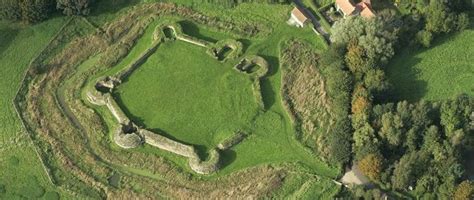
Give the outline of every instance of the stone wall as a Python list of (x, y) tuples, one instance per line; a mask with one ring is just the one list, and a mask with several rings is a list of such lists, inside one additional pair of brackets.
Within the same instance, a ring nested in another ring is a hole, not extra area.
[(189, 160), (189, 164), (192, 170), (200, 174), (209, 174), (214, 172), (218, 170), (220, 166), (220, 154), (217, 149), (212, 149), (209, 153), (209, 159), (206, 161), (202, 161), (199, 159), (194, 159), (190, 158)]
[(105, 95), (106, 101), (106, 105), (116, 119), (117, 119), (118, 123), (122, 124), (126, 124), (130, 121), (128, 117), (126, 115), (121, 109), (120, 107), (112, 97), (111, 95), (107, 95), (106, 97)]
[[(266, 76), (269, 70), (269, 65), (267, 61), (263, 58), (259, 56), (253, 55), (252, 55), (244, 57), (237, 65), (233, 68), (242, 73), (245, 73), (252, 77), (253, 83), (253, 90), (255, 99), (258, 105), (263, 109), (265, 109), (265, 107), (261, 90), (261, 83), (262, 79)], [(248, 73), (247, 69), (255, 65), (259, 67), (257, 71)]]
[(243, 132), (239, 131), (230, 137), (225, 139), (220, 143), (217, 146), (217, 148), (221, 150), (225, 150), (229, 149), (238, 144), (245, 139), (246, 136), (248, 135)]
[(143, 138), (139, 135), (136, 133), (128, 133), (128, 134), (123, 132), (123, 127), (121, 126), (117, 128), (114, 134), (114, 142), (119, 146), (123, 148), (128, 149), (135, 148), (143, 144)]
[[(145, 143), (163, 150), (188, 158), (188, 162), (191, 169), (197, 173), (202, 174), (209, 174), (218, 170), (220, 166), (220, 151), (226, 150), (239, 143), (245, 138), (246, 134), (242, 132), (238, 132), (234, 135), (221, 142), (216, 149), (209, 150), (209, 160), (201, 160), (196, 151), (195, 147), (178, 142), (148, 130), (139, 128), (127, 117), (115, 100), (112, 95), (113, 89), (117, 86), (136, 69), (144, 63), (157, 49), (161, 42), (165, 41), (163, 28), (171, 28), (175, 33), (176, 39), (200, 46), (219, 51), (226, 47), (232, 48), (232, 52), (226, 57), (235, 58), (241, 55), (242, 49), (242, 44), (235, 40), (223, 40), (214, 44), (183, 34), (179, 24), (173, 23), (162, 23), (162, 25), (158, 25), (153, 36), (153, 41), (150, 48), (144, 52), (131, 64), (120, 71), (114, 76), (100, 79), (97, 83), (107, 87), (106, 91), (98, 91), (99, 88), (91, 87), (87, 93), (87, 97), (90, 102), (96, 105), (103, 106), (105, 105), (115, 118), (117, 122), (118, 127), (114, 133), (114, 142), (119, 146), (126, 149), (135, 148)], [(255, 62), (261, 62), (257, 57)], [(109, 83), (109, 80), (114, 81)]]
[(148, 144), (167, 151), (186, 157), (195, 159), (199, 159), (199, 158), (194, 147), (180, 143), (150, 131), (144, 129), (140, 129), (139, 132), (144, 138), (146, 143)]

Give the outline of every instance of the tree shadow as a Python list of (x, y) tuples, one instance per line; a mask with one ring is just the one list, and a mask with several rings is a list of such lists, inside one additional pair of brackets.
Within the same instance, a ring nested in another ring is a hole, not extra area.
[(91, 11), (89, 16), (99, 16), (97, 15), (116, 13), (124, 8), (136, 5), (142, 2), (140, 1), (142, 0), (101, 0), (99, 1), (95, 1), (91, 7)]
[[(407, 100), (411, 102), (417, 101), (421, 99), (426, 95), (428, 83), (425, 81), (417, 79), (420, 71), (414, 67), (423, 60), (417, 56), (421, 54), (443, 44), (451, 41), (461, 33), (459, 32), (458, 32), (437, 37), (429, 48), (410, 46), (400, 50), (398, 55), (394, 56), (386, 69), (386, 74), (391, 86), (386, 95), (378, 98), (381, 102)], [(469, 29), (474, 29), (474, 22), (471, 22)], [(447, 57), (443, 59), (453, 59), (448, 57)]]
[(6, 51), (8, 48), (12, 43), (19, 32), (19, 30), (17, 29), (12, 28), (8, 26), (3, 26), (5, 27), (0, 28), (0, 55), (2, 55), (4, 51)]
[(200, 30), (198, 26), (192, 22), (187, 20), (182, 20), (184, 21), (179, 21), (178, 23), (183, 29), (183, 33), (197, 38), (205, 40), (209, 42), (213, 42), (214, 43), (218, 41), (218, 40), (215, 39), (204, 35), (200, 32)]
[(387, 67), (387, 76), (391, 86), (385, 95), (377, 97), (381, 102), (389, 102), (407, 100), (411, 102), (418, 101), (426, 94), (427, 90), (427, 81), (419, 80), (418, 77), (420, 71), (414, 67), (421, 62), (420, 58), (416, 57), (416, 54), (411, 56), (409, 52), (404, 52), (404, 53), (393, 58), (401, 61), (393, 63)]
[(464, 165), (466, 170), (465, 173), (467, 177), (469, 180), (474, 181), (474, 149), (473, 149), (466, 151), (463, 153), (463, 157), (467, 159), (464, 159)]

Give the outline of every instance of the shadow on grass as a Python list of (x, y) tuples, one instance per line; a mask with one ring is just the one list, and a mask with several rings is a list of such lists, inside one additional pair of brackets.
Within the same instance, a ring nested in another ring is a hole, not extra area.
[(396, 101), (407, 100), (411, 102), (420, 100), (427, 92), (427, 85), (426, 81), (418, 80), (418, 75), (420, 72), (415, 67), (419, 62), (420, 64), (421, 59), (416, 57), (416, 55), (410, 56), (411, 52), (405, 52), (402, 54), (397, 56), (393, 59), (399, 60), (387, 67), (387, 76), (391, 86), (386, 96), (380, 96), (376, 98), (383, 102), (391, 102)]
[(187, 20), (182, 21), (178, 22), (182, 27), (183, 29), (183, 33), (187, 35), (188, 35), (214, 43), (218, 41), (217, 40), (213, 38), (203, 35), (201, 33), (198, 26), (192, 22)]
[(248, 48), (251, 44), (251, 41), (247, 39), (238, 39), (237, 41), (241, 42), (243, 46), (242, 51), (243, 54), (245, 54)]
[(261, 85), (261, 91), (265, 109), (268, 109), (274, 105), (276, 101), (276, 97), (277, 95), (271, 83), (268, 79), (268, 77), (275, 75), (277, 73), (279, 66), (278, 58), (273, 56), (262, 56), (269, 64), (269, 69), (268, 73), (265, 78), (262, 79), (260, 83)]
[(225, 168), (235, 161), (237, 158), (237, 153), (231, 149), (229, 149), (227, 150), (219, 152), (221, 153), (221, 158), (220, 162), (221, 170)]
[[(419, 47), (414, 47), (412, 46), (399, 50), (400, 53), (393, 58), (387, 67), (386, 70), (387, 77), (391, 85), (391, 89), (388, 91), (386, 96), (378, 98), (381, 102), (407, 100), (411, 102), (417, 101), (421, 99), (426, 95), (428, 83), (425, 81), (418, 79), (418, 76), (421, 72), (415, 67), (423, 60), (417, 56), (427, 51), (429, 51), (438, 46), (451, 41), (461, 33), (459, 32), (438, 36), (429, 48)], [(474, 24), (472, 21), (469, 30), (474, 29)], [(448, 57), (446, 59), (454, 59)]]
[(10, 45), (11, 45), (19, 31), (18, 29), (15, 29), (8, 26), (7, 26), (0, 28), (0, 55), (2, 55), (5, 50), (7, 50)]
[(138, 4), (141, 3), (141, 0), (99, 0), (101, 1), (96, 1), (91, 7), (91, 11), (90, 16), (97, 16), (103, 14), (108, 14), (115, 13), (126, 7), (133, 6)]

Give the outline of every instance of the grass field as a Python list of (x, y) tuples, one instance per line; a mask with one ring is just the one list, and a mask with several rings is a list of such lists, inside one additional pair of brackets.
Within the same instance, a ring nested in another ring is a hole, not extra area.
[(206, 53), (204, 48), (179, 41), (162, 44), (154, 55), (143, 65), (135, 71), (129, 79), (119, 87), (118, 95), (137, 123), (152, 130), (158, 128), (180, 141), (204, 146), (209, 149), (214, 148), (217, 144), (237, 130), (243, 130), (248, 129), (248, 124), (258, 112), (258, 106), (255, 102), (252, 91), (252, 83), (248, 76), (240, 73), (232, 69), (234, 63), (222, 63), (211, 57)]
[[(213, 176), (221, 176), (245, 168), (262, 164), (293, 162), (298, 162), (311, 168), (313, 173), (331, 177), (337, 175), (337, 170), (328, 167), (300, 144), (295, 138), (295, 131), (287, 115), (282, 106), (280, 92), (279, 47), (280, 41), (297, 36), (324, 49), (324, 43), (309, 29), (301, 29), (290, 27), (285, 23), (286, 15), (282, 15), (276, 19), (284, 22), (274, 28), (275, 33), (264, 39), (246, 38), (234, 38), (244, 43), (244, 49), (246, 54), (257, 54), (268, 60), (271, 66), (269, 75), (262, 83), (262, 90), (265, 106), (269, 111), (259, 111), (253, 96), (251, 83), (247, 76), (238, 73), (232, 68), (239, 60), (228, 61), (232, 64), (218, 62), (205, 53), (205, 49), (182, 42), (175, 42), (162, 44), (143, 66), (139, 67), (119, 89), (119, 95), (124, 106), (138, 124), (153, 129), (165, 131), (169, 136), (184, 142), (198, 145), (198, 149), (203, 150), (213, 147), (222, 139), (236, 129), (240, 128), (251, 132), (250, 137), (231, 151), (224, 152), (223, 158), (225, 167)], [(226, 34), (220, 33), (201, 25), (181, 21), (183, 32), (208, 41), (214, 41), (231, 37)], [(127, 57), (106, 74), (113, 74), (133, 61), (138, 55), (149, 47), (153, 26), (152, 24), (144, 34)], [(143, 151), (151, 151), (166, 157), (187, 168), (186, 163), (183, 159), (152, 148), (144, 148)], [(286, 11), (291, 8), (282, 6)], [(238, 12), (244, 12), (238, 6)], [(244, 86), (237, 89), (237, 85)], [(250, 6), (245, 4), (241, 6)]]
[[(131, 114), (147, 128), (164, 130), (171, 136), (188, 143), (196, 144), (203, 149), (211, 148), (230, 132), (240, 128), (251, 132), (249, 138), (231, 150), (224, 152), (224, 169), (213, 175), (201, 179), (214, 179), (250, 167), (267, 164), (295, 163), (310, 173), (326, 177), (323, 181), (308, 181), (306, 189), (298, 191), (300, 181), (285, 183), (292, 185), (287, 193), (297, 193), (304, 196), (333, 195), (339, 189), (328, 179), (337, 176), (338, 170), (328, 166), (300, 144), (295, 138), (295, 130), (281, 104), (280, 86), (281, 82), (279, 64), (280, 42), (296, 37), (313, 45), (317, 50), (325, 49), (325, 43), (308, 28), (300, 29), (286, 25), (288, 14), (292, 7), (287, 5), (244, 4), (230, 10), (224, 10), (216, 6), (196, 4), (192, 6), (201, 12), (228, 20), (241, 21), (258, 21), (272, 28), (272, 33), (265, 37), (248, 38), (244, 37), (233, 38), (244, 43), (244, 54), (256, 54), (266, 59), (271, 66), (269, 75), (262, 83), (262, 90), (266, 111), (260, 111), (254, 100), (251, 83), (247, 76), (238, 73), (231, 69), (237, 60), (226, 63), (215, 61), (197, 47), (180, 42), (166, 43), (119, 88), (119, 95)], [(50, 185), (38, 159), (15, 113), (11, 102), (20, 83), (22, 75), (31, 59), (42, 49), (66, 21), (64, 17), (52, 19), (40, 24), (26, 28), (18, 25), (0, 23), (0, 92), (2, 104), (0, 118), (5, 125), (0, 126), (0, 195), (0, 199), (14, 199), (20, 196), (29, 199), (40, 198), (53, 199), (59, 195), (68, 199), (67, 195)], [(213, 29), (187, 21), (181, 21), (184, 33), (213, 42), (234, 36)], [(93, 11), (88, 19), (94, 24), (99, 26), (115, 18), (118, 11), (127, 10), (126, 6), (135, 5), (138, 1), (119, 1), (116, 6), (107, 1), (102, 1), (103, 5), (114, 5), (103, 15), (100, 10)], [(124, 66), (149, 46), (151, 31), (148, 30), (130, 53), (114, 70)], [(182, 158), (148, 147), (138, 150), (153, 153), (166, 158), (186, 169), (187, 165)], [(124, 166), (129, 173), (152, 177), (160, 177), (152, 171)], [(92, 60), (79, 67), (86, 69), (97, 62)], [(311, 195), (307, 188), (315, 188), (318, 192)]]
[(32, 144), (15, 113), (12, 101), (21, 82), (23, 74), (32, 58), (36, 56), (49, 41), (66, 22), (66, 18), (55, 18), (46, 22), (32, 26), (25, 26), (0, 22), (0, 100), (0, 156), (0, 189), (0, 199), (13, 199), (22, 198), (32, 199), (36, 198), (53, 199), (58, 195), (56, 189), (49, 184), (48, 180)]
[(407, 49), (403, 51), (393, 59), (392, 63), (388, 66), (387, 71), (388, 77), (394, 88), (394, 99), (416, 101), (420, 99), (431, 100), (440, 100), (450, 98), (463, 93), (474, 95), (474, 63), (473, 59), (474, 51), (474, 25), (471, 28), (460, 33), (440, 39), (433, 44), (431, 48), (415, 51)]

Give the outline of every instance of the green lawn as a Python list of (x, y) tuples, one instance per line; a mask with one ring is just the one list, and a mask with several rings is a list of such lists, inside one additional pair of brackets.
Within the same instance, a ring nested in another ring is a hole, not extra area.
[(405, 100), (416, 101), (420, 99), (431, 100), (438, 100), (451, 98), (462, 93), (466, 93), (470, 95), (474, 95), (474, 29), (469, 29), (455, 35), (439, 39), (431, 48), (414, 51), (406, 49), (396, 56), (387, 68), (387, 75), (394, 88), (394, 98), (398, 100), (407, 99)]
[(33, 26), (25, 26), (3, 22), (0, 22), (0, 107), (0, 185), (0, 199), (13, 199), (24, 198), (28, 199), (43, 198), (51, 199), (51, 197), (57, 196), (55, 188), (50, 184), (31, 143), (16, 114), (13, 106), (12, 101), (19, 86), (24, 72), (28, 66), (30, 60), (40, 52), (66, 21), (66, 18), (55, 18)]
[[(210, 178), (220, 176), (239, 170), (262, 164), (296, 162), (308, 167), (312, 173), (333, 177), (337, 175), (338, 170), (329, 167), (325, 164), (295, 139), (295, 130), (281, 104), (279, 58), (280, 42), (296, 37), (312, 44), (321, 51), (325, 48), (324, 42), (309, 28), (301, 29), (288, 26), (286, 22), (291, 6), (276, 6), (249, 4), (242, 4), (234, 9), (226, 11), (212, 10), (208, 7), (197, 7), (204, 12), (217, 14), (230, 20), (246, 21), (252, 18), (263, 20), (272, 25), (273, 33), (263, 38), (242, 37), (236, 38), (204, 26), (176, 19), (183, 27), (183, 32), (202, 39), (213, 41), (229, 38), (237, 39), (244, 44), (244, 52), (249, 55), (254, 54), (262, 56), (271, 64), (269, 75), (262, 83), (263, 98), (267, 111), (257, 111), (249, 80), (244, 76), (231, 69), (238, 60), (223, 64), (214, 60), (206, 54), (204, 49), (181, 42), (163, 43), (143, 66), (139, 67), (119, 89), (121, 100), (134, 120), (148, 128), (166, 131), (169, 137), (197, 145), (200, 150), (215, 146), (225, 135), (237, 128), (241, 128), (251, 133), (249, 138), (231, 150), (224, 152), (224, 168)], [(149, 48), (153, 25), (151, 25), (127, 57), (107, 74), (113, 74), (133, 61), (142, 52)], [(155, 153), (166, 157), (187, 169), (185, 160), (157, 149), (145, 147), (140, 150)], [(260, 8), (264, 10), (272, 9), (272, 12), (254, 12)]]
[(209, 149), (214, 147), (223, 139), (230, 136), (234, 131), (241, 129), (248, 129), (248, 125), (258, 112), (258, 107), (253, 96), (252, 83), (248, 75), (240, 73), (233, 69), (233, 63), (226, 62), (222, 63), (208, 55), (205, 48), (180, 41), (163, 43), (158, 49), (156, 53), (151, 56), (145, 64), (140, 67), (130, 76), (128, 80), (119, 87), (118, 96), (138, 124), (143, 125), (149, 129), (158, 129), (183, 142), (199, 145), (203, 145)]

